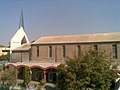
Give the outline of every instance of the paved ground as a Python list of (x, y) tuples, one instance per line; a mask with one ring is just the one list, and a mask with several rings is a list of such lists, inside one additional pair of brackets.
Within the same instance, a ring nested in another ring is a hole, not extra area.
[[(46, 83), (45, 86), (46, 87), (42, 90), (61, 90), (57, 88), (56, 89), (56, 85), (52, 83)], [(30, 84), (30, 88), (36, 88), (35, 87), (35, 85), (39, 84), (39, 82), (31, 81)], [(22, 80), (18, 80), (18, 83), (22, 83), (24, 81)], [(34, 89), (34, 90), (35, 90), (36, 89)]]
[(45, 86), (45, 90), (58, 90), (60, 89), (56, 88), (56, 85), (51, 83), (46, 83)]

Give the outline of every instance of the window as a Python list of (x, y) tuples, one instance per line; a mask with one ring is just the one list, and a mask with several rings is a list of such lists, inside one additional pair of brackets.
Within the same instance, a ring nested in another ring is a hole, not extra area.
[(112, 46), (113, 58), (116, 59), (117, 59), (117, 45), (115, 44), (113, 45)]
[(21, 44), (27, 43), (27, 41), (25, 37), (26, 36), (24, 36), (21, 42)]
[(79, 45), (77, 45), (77, 54), (79, 57), (81, 50), (81, 46)]
[(63, 47), (63, 58), (67, 57), (66, 56), (66, 50), (64, 45)]
[(98, 51), (96, 50), (98, 50), (98, 45), (94, 45), (94, 50)]
[(36, 46), (37, 50), (37, 57), (39, 57), (39, 46)]
[(49, 46), (49, 57), (52, 57), (52, 46)]

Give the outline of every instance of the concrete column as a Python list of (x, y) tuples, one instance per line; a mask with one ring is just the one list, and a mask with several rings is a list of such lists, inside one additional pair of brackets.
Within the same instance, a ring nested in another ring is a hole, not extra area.
[(46, 82), (46, 70), (44, 70), (44, 79)]

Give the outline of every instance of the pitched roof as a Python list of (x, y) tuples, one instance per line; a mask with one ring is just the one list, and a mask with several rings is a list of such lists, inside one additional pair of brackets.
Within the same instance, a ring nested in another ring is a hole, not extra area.
[(53, 44), (68, 43), (83, 43), (98, 42), (109, 42), (116, 41), (120, 41), (120, 32), (115, 32), (117, 33), (106, 33), (92, 34), (86, 34), (74, 35), (70, 35), (56, 36), (48, 36), (40, 37), (39, 39), (32, 43), (33, 44)]
[(23, 44), (19, 47), (18, 47), (12, 51), (26, 51), (30, 49), (31, 47), (31, 45), (27, 43), (26, 43), (24, 44)]
[(21, 27), (15, 34), (11, 40), (11, 42), (21, 42), (24, 37), (26, 38), (28, 44), (29, 42), (29, 41), (25, 32), (23, 28)]

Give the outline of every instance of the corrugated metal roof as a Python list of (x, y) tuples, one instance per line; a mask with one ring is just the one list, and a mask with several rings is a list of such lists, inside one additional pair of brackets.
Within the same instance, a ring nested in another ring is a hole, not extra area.
[(39, 39), (32, 43), (33, 44), (54, 44), (58, 43), (56, 44), (65, 43), (82, 43), (97, 42), (109, 42), (116, 41), (120, 41), (120, 32), (115, 32), (117, 33), (106, 33), (92, 34), (86, 34), (74, 35), (70, 35), (56, 36), (44, 36), (39, 38)]

